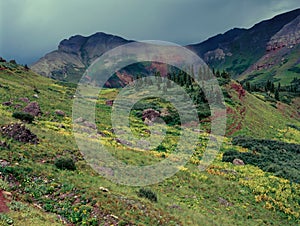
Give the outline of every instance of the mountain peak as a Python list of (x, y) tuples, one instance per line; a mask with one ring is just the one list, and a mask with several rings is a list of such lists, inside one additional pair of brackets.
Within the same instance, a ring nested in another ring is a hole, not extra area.
[[(36, 72), (45, 76), (50, 77), (57, 79), (65, 79), (75, 81), (80, 77), (85, 70), (93, 61), (99, 57), (105, 52), (118, 46), (131, 42), (131, 41), (125, 39), (118, 36), (113, 35), (102, 32), (97, 32), (89, 36), (74, 35), (67, 39), (65, 39), (60, 42), (57, 50), (47, 54), (37, 62), (31, 66), (31, 69)], [(69, 78), (69, 76), (73, 76), (73, 78)]]

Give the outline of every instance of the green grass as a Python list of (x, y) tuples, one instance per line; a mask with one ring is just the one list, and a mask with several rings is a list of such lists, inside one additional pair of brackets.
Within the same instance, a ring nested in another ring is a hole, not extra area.
[[(207, 142), (207, 133), (200, 134), (198, 146), (190, 161), (173, 176), (161, 182), (145, 187), (157, 195), (157, 203), (138, 195), (139, 188), (114, 183), (96, 173), (87, 163), (77, 146), (73, 135), (71, 118), (72, 108), (72, 97), (76, 89), (69, 84), (59, 83), (23, 70), (20, 66), (0, 73), (0, 103), (10, 100), (15, 104), (25, 105), (18, 98), (26, 97), (39, 103), (44, 114), (40, 117), (36, 117), (32, 124), (25, 125), (39, 137), (40, 143), (36, 145), (20, 143), (1, 136), (1, 141), (5, 141), (10, 145), (9, 149), (1, 148), (0, 158), (10, 162), (9, 166), (0, 168), (5, 182), (2, 187), (12, 193), (12, 201), (9, 205), (11, 210), (0, 219), (5, 223), (7, 219), (12, 219), (15, 225), (62, 225), (63, 221), (77, 225), (101, 225), (105, 224), (134, 225), (294, 225), (300, 222), (287, 206), (294, 203), (288, 200), (295, 196), (277, 197), (272, 195), (271, 187), (289, 186), (286, 180), (264, 172), (252, 165), (240, 166), (222, 162), (222, 153), (232, 149), (243, 152), (248, 150), (231, 144), (231, 139), (226, 138), (221, 151), (214, 163), (202, 172), (197, 168)], [(286, 132), (286, 124), (300, 125), (297, 120), (287, 118), (265, 102), (249, 94), (241, 102), (235, 92), (227, 87), (228, 92), (232, 97), (230, 106), (236, 114), (229, 116), (228, 123), (233, 123), (237, 117), (242, 118), (238, 113), (244, 105), (247, 111), (241, 123), (242, 127), (231, 135), (243, 134), (256, 137), (262, 136), (279, 140), (299, 142), (297, 129), (291, 128)], [(163, 148), (146, 151), (136, 148), (124, 146), (115, 141), (111, 128), (110, 116), (111, 108), (104, 103), (118, 94), (118, 89), (103, 89), (96, 106), (97, 127), (106, 136), (100, 139), (89, 138), (91, 142), (101, 142), (118, 159), (128, 164), (142, 166), (159, 162), (173, 152), (180, 130), (175, 126), (169, 126), (167, 136), (163, 143)], [(0, 125), (19, 121), (11, 116), (15, 111), (14, 106), (0, 106)], [(137, 136), (145, 133), (147, 126), (142, 123), (136, 112), (132, 112), (131, 117), (133, 130)], [(54, 165), (56, 158), (71, 158), (75, 162), (76, 170), (59, 169)], [(258, 200), (265, 194), (279, 203), (267, 203), (269, 200)], [(63, 110), (67, 116), (58, 116), (53, 112), (57, 109)], [(32, 98), (35, 88), (40, 91), (38, 99)], [(259, 194), (255, 189), (258, 185), (263, 187)], [(170, 103), (161, 103), (161, 108), (166, 108)], [(281, 202), (285, 208), (280, 209)], [(293, 184), (297, 189), (298, 184)]]
[(279, 81), (282, 85), (289, 85), (293, 79), (299, 77), (299, 71), (296, 69), (299, 68), (299, 56), (300, 46), (296, 46), (293, 50), (287, 50), (289, 54), (285, 54), (279, 51), (278, 55), (273, 56), (269, 59), (264, 60), (263, 63), (267, 64), (276, 62), (275, 65), (267, 69), (263, 69), (258, 71), (253, 71), (249, 73), (241, 75), (238, 80), (245, 81), (249, 81), (253, 84), (259, 84), (264, 83), (268, 80), (274, 81), (277, 86)]

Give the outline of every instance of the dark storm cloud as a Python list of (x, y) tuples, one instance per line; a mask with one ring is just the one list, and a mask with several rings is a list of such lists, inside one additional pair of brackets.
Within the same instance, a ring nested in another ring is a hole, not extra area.
[(163, 40), (183, 44), (196, 43), (216, 34), (224, 32), (234, 27), (249, 27), (262, 20), (270, 18), (277, 14), (297, 8), (300, 4), (298, 0), (247, 0), (154, 0), (150, 1), (142, 0), (89, 0), (85, 1), (79, 0), (0, 0), (0, 30), (0, 56), (10, 59), (14, 58), (21, 63), (30, 63), (57, 47), (59, 41), (75, 34), (89, 35), (99, 31), (119, 35), (125, 38), (139, 40)]

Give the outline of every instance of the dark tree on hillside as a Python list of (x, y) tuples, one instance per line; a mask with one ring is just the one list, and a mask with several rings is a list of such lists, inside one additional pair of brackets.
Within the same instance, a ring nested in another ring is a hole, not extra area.
[(268, 92), (269, 91), (273, 93), (275, 92), (275, 87), (273, 82), (269, 80), (268, 80), (265, 85), (265, 91)]
[(280, 97), (279, 96), (279, 90), (277, 88), (275, 91), (275, 99), (279, 101)]
[(230, 77), (229, 73), (224, 70), (223, 71), (221, 74), (221, 77), (225, 79), (229, 79)]
[(273, 94), (275, 92), (275, 88), (274, 83), (271, 83), (271, 90), (270, 90)]
[(245, 87), (246, 90), (250, 92), (251, 90), (251, 86), (250, 82), (246, 82)]

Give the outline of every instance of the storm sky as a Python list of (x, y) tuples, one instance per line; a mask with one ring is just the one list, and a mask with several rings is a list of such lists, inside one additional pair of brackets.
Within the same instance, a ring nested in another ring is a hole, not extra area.
[(160, 40), (173, 42), (183, 45), (200, 42), (212, 36), (226, 31), (234, 27), (247, 28), (251, 27), (262, 20), (268, 19), (278, 14), (292, 10), (300, 7), (299, 0), (28, 0), (27, 0), (0, 0), (0, 55), (6, 59), (16, 59), (18, 63), (30, 64), (37, 60), (48, 52), (56, 49), (60, 41), (73, 35), (78, 34), (87, 36), (100, 31), (120, 36), (127, 39), (136, 40)]

